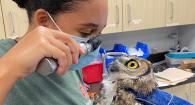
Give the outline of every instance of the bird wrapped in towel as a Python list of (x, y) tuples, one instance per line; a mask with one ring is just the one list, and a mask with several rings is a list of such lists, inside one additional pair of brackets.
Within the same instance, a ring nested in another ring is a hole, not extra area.
[(104, 79), (101, 84), (102, 86), (100, 94), (93, 97), (93, 105), (192, 105), (192, 104), (182, 99), (165, 92), (158, 89), (158, 86), (153, 73), (152, 66), (150, 62), (144, 59), (139, 58), (134, 56), (121, 56), (116, 58), (113, 62), (109, 64), (109, 70), (107, 78)]

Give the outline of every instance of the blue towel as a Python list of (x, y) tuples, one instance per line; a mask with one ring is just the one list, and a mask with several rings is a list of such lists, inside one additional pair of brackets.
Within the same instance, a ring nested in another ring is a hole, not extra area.
[(159, 89), (154, 90), (153, 92), (146, 96), (143, 95), (143, 94), (135, 92), (135, 91), (131, 89), (126, 89), (132, 93), (136, 96), (136, 100), (144, 104), (145, 105), (194, 105), (189, 102), (185, 100), (173, 95), (163, 91)]

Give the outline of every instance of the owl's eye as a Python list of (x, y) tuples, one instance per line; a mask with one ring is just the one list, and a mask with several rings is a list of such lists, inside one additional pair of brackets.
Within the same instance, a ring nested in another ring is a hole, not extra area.
[(126, 64), (127, 68), (131, 69), (135, 69), (139, 68), (139, 64), (138, 61), (134, 60), (129, 60)]

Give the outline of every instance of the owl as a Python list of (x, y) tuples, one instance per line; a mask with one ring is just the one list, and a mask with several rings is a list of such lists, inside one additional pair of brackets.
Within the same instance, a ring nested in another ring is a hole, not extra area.
[(107, 74), (107, 78), (104, 79), (101, 84), (102, 86), (101, 92), (100, 94), (95, 96), (93, 99), (94, 100), (93, 105), (143, 105), (137, 101), (135, 95), (129, 91), (127, 90), (130, 89), (147, 96), (149, 94), (155, 89), (157, 88), (157, 83), (155, 80), (151, 66), (151, 64), (149, 61), (139, 58), (132, 56), (122, 56), (115, 59), (109, 66), (109, 73)]

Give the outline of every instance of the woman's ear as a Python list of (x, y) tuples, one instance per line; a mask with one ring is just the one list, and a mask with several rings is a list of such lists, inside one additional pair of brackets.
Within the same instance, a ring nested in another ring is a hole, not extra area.
[(50, 18), (49, 17), (47, 11), (46, 11), (43, 9), (38, 9), (34, 14), (34, 22), (36, 26), (40, 26), (49, 27), (47, 28), (52, 27), (51, 24)]

